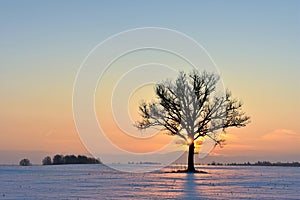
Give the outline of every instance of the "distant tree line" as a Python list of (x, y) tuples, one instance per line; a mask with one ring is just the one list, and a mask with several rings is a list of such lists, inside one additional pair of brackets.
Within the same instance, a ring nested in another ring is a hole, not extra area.
[(260, 161), (253, 163), (248, 162), (242, 163), (231, 163), (225, 164), (221, 163), (217, 163), (213, 161), (213, 162), (207, 165), (220, 166), (224, 166), (222, 165), (229, 166), (279, 166), (296, 167), (300, 167), (300, 163), (298, 162), (285, 162), (287, 163), (279, 162), (274, 163), (267, 161)]
[(76, 155), (65, 155), (67, 156), (56, 154), (58, 155), (53, 156), (52, 160), (50, 156), (46, 156), (42, 161), (42, 164), (45, 165), (53, 165), (70, 164), (101, 164), (101, 162), (100, 160), (95, 158), (89, 157), (82, 155), (74, 156)]
[(139, 164), (144, 165), (142, 164), (147, 165), (161, 165), (161, 163), (159, 162), (152, 162), (148, 161), (144, 162), (140, 161), (141, 162), (130, 162), (129, 160), (128, 164)]

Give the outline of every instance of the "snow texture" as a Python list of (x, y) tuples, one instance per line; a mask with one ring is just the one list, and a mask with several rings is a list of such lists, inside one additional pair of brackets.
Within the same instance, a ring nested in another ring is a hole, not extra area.
[[(103, 165), (61, 165), (59, 166), (30, 166), (26, 167), (16, 166), (0, 166), (0, 200), (5, 199), (9, 199), (13, 200), (24, 199), (91, 199), (271, 199), (300, 199), (300, 168), (292, 167), (268, 167), (246, 166), (201, 166), (200, 169), (208, 172), (208, 174), (164, 173), (175, 169), (174, 166), (159, 171), (148, 173), (124, 173), (113, 170)], [(123, 167), (131, 167), (129, 164)]]

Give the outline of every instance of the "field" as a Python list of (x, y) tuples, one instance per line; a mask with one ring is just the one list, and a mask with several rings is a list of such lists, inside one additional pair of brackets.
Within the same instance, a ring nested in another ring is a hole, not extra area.
[[(15, 166), (0, 166), (0, 199), (67, 199), (300, 199), (299, 193), (300, 187), (300, 168), (296, 167), (269, 167), (247, 166), (201, 166), (201, 169), (208, 172), (208, 174), (164, 173), (167, 171), (175, 170), (176, 166), (170, 167), (159, 171), (148, 173), (124, 173), (113, 170), (103, 165), (62, 165), (58, 166), (31, 166), (27, 167)], [(135, 167), (130, 164), (123, 167)]]

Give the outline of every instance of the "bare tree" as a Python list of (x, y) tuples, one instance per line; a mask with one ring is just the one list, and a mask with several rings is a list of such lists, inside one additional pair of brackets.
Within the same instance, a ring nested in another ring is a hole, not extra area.
[(146, 129), (150, 127), (157, 126), (162, 127), (162, 132), (175, 136), (178, 136), (184, 140), (189, 147), (188, 162), (187, 172), (196, 172), (194, 165), (194, 161), (195, 141), (200, 138), (209, 138), (217, 144), (221, 144), (217, 132), (221, 130), (225, 131), (226, 128), (233, 127), (244, 127), (249, 121), (250, 117), (245, 114), (242, 110), (242, 103), (238, 100), (233, 98), (228, 90), (225, 95), (217, 94), (216, 87), (220, 77), (215, 74), (204, 72), (201, 73), (195, 70), (188, 74), (180, 72), (177, 78), (174, 82), (166, 81), (155, 86), (155, 91), (158, 98), (150, 103), (143, 102), (139, 107), (140, 112), (142, 119), (135, 124), (140, 129)]

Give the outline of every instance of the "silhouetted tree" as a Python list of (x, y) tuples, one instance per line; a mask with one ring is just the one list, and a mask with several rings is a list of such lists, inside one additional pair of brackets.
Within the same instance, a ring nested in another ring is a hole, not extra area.
[(53, 159), (53, 164), (55, 165), (60, 164), (64, 164), (64, 156), (62, 155), (58, 155), (58, 154), (54, 156)]
[(88, 158), (88, 163), (91, 164), (101, 164), (100, 160), (98, 159), (92, 158)]
[(64, 155), (64, 160), (65, 164), (78, 164), (79, 162), (78, 163), (78, 158), (74, 155), (66, 155), (65, 157)]
[(79, 155), (78, 156), (78, 163), (81, 164), (88, 163), (88, 159), (87, 156)]
[(177, 78), (174, 82), (168, 81), (156, 85), (155, 89), (157, 100), (150, 103), (143, 102), (139, 107), (142, 120), (137, 122), (136, 125), (139, 129), (145, 129), (154, 126), (159, 126), (163, 128), (162, 131), (168, 134), (178, 136), (184, 140), (189, 147), (188, 162), (187, 172), (196, 172), (194, 165), (194, 155), (195, 141), (199, 138), (207, 137), (213, 140), (216, 145), (221, 143), (223, 141), (218, 139), (218, 135), (216, 131), (221, 130), (225, 131), (226, 128), (231, 127), (244, 127), (249, 121), (250, 117), (246, 116), (242, 109), (242, 104), (239, 100), (232, 98), (231, 92), (227, 91), (223, 97), (216, 93), (216, 85), (219, 80), (218, 76), (212, 73), (194, 71), (188, 74), (180, 72)]
[(22, 166), (29, 166), (33, 165), (31, 164), (29, 159), (25, 158), (25, 159), (20, 160), (19, 165)]
[(42, 161), (42, 164), (45, 165), (51, 165), (52, 164), (52, 160), (50, 156), (46, 156)]

